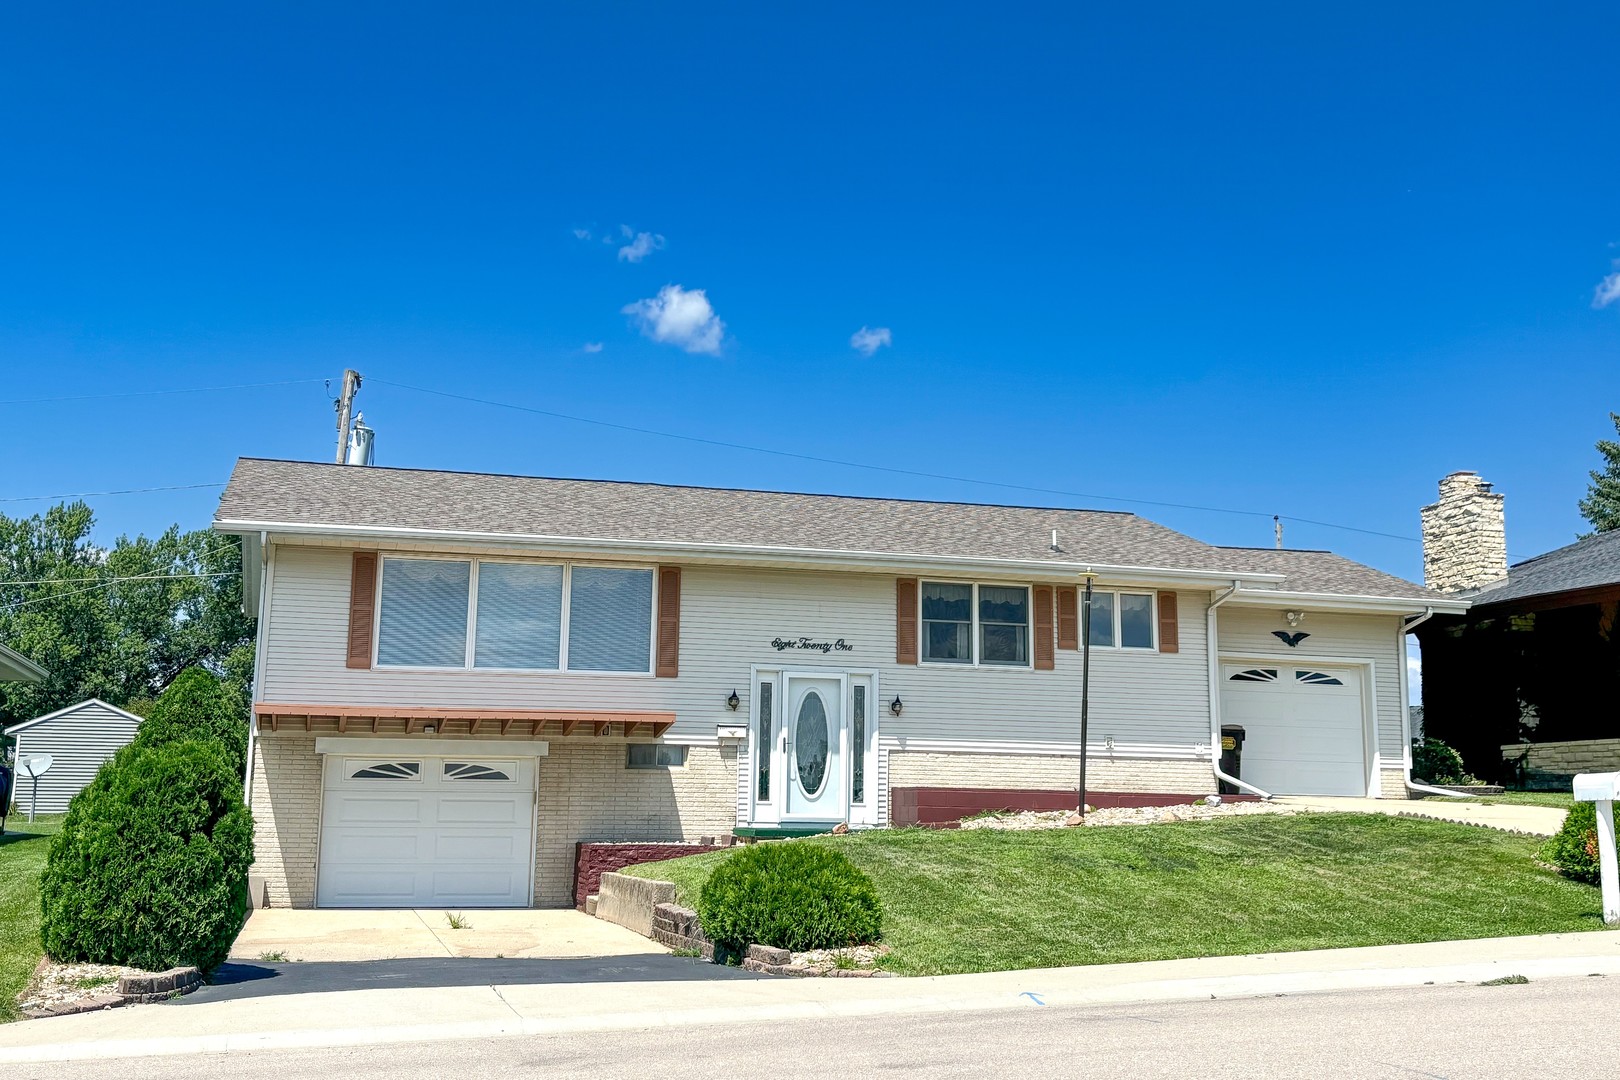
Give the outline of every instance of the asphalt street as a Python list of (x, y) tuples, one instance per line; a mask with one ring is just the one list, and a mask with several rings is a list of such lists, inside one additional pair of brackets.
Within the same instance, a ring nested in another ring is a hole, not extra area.
[(205, 1076), (236, 1080), (293, 1080), (339, 1076), (356, 1080), (424, 1080), (452, 1076), (712, 1079), (729, 1076), (798, 1075), (1029, 1078), (1033, 1077), (1360, 1078), (1454, 1078), (1607, 1077), (1620, 1073), (1612, 1024), (1614, 980), (1592, 977), (1498, 986), (1458, 985), (1154, 1005), (1025, 1009), (967, 1014), (799, 1020), (770, 1024), (710, 1025), (603, 1033), (14, 1066), (6, 1074), (33, 1080)]

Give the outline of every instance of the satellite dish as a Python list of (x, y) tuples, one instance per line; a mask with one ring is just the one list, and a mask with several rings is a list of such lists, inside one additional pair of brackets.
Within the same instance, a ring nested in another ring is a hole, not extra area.
[(31, 778), (36, 778), (46, 773), (54, 763), (52, 755), (32, 755), (19, 758), (17, 763), (22, 772)]

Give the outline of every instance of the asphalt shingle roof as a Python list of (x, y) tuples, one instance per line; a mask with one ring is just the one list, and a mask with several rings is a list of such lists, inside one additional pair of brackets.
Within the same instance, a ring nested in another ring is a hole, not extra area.
[(1239, 570), (1285, 574), (1286, 578), (1277, 588), (1282, 591), (1421, 599), (1436, 598), (1438, 594), (1408, 581), (1326, 551), (1265, 548), (1220, 548), (1224, 556)]
[(1564, 547), (1513, 565), (1506, 579), (1464, 596), (1476, 605), (1492, 604), (1511, 600), (1620, 583), (1620, 530), (1595, 534)]
[[(239, 460), (216, 513), (216, 527), (255, 523), (398, 528), (578, 539), (751, 546), (780, 549), (1231, 572), (1288, 573), (1286, 588), (1303, 591), (1398, 597), (1431, 595), (1415, 585), (1327, 553), (1218, 548), (1130, 513), (905, 500), (327, 464), (246, 458)], [(1059, 551), (1050, 550), (1052, 530), (1058, 530)]]

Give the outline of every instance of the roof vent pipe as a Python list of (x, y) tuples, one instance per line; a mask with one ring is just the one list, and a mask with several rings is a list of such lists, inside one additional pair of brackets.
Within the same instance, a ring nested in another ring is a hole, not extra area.
[(1058, 530), (1054, 528), (1051, 534), (1051, 542), (1050, 549), (1055, 552), (1060, 551), (1058, 540)]
[(374, 430), (363, 424), (363, 414), (356, 414), (350, 433), (346, 461), (347, 465), (356, 465), (369, 466), (373, 464), (374, 442)]

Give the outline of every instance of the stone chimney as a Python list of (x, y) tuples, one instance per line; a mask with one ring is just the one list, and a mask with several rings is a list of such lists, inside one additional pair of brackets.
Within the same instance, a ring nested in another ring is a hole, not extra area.
[(1474, 472), (1460, 471), (1445, 476), (1439, 483), (1439, 501), (1421, 509), (1421, 523), (1425, 585), (1442, 592), (1453, 593), (1475, 590), (1507, 576), (1504, 499)]

